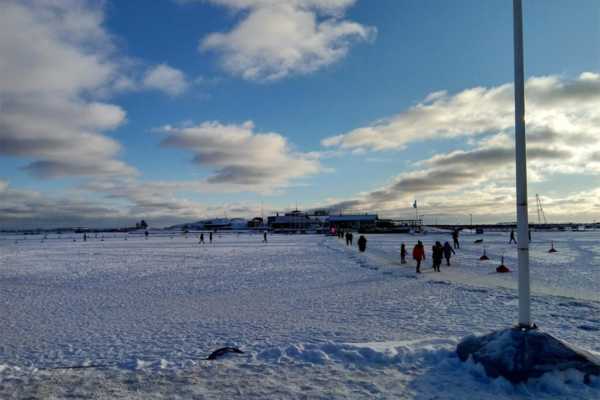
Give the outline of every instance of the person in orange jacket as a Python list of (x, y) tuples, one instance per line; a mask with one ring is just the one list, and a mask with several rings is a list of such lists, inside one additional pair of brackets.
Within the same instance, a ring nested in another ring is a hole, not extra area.
[(413, 251), (413, 259), (417, 261), (416, 269), (416, 273), (421, 273), (420, 268), (422, 259), (423, 260), (425, 260), (425, 252), (423, 244), (421, 241), (417, 241), (419, 242), (414, 246)]

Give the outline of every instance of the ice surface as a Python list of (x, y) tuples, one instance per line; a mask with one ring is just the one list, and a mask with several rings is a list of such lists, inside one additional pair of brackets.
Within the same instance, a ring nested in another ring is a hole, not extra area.
[[(472, 242), (481, 236), (462, 234), (462, 248), (449, 266), (436, 273), (426, 265), (423, 275), (415, 276), (413, 263), (401, 266), (398, 253), (402, 240), (410, 247), (420, 238), (429, 250), (432, 241), (451, 238), (447, 232), (416, 237), (409, 235), (368, 235), (367, 253), (360, 253), (336, 238), (312, 235), (285, 236), (272, 235), (264, 245), (261, 235), (216, 234), (213, 244), (200, 245), (194, 236), (151, 235), (149, 239), (108, 234), (83, 242), (80, 235), (0, 237), (0, 397), (84, 397), (92, 393), (99, 398), (404, 398), (600, 398), (600, 383), (585, 386), (575, 371), (514, 387), (503, 379), (489, 380), (478, 365), (460, 362), (453, 351), (459, 339), (469, 334), (480, 334), (512, 325), (516, 318), (516, 249), (509, 246), (507, 234), (487, 233), (482, 236), (491, 261), (479, 262), (483, 246)], [(557, 233), (535, 233), (532, 245), (533, 317), (546, 331), (589, 350), (599, 351), (600, 311), (599, 297), (600, 233), (561, 232)], [(240, 347), (246, 354), (232, 354), (213, 362), (202, 360), (214, 350), (226, 346)], [(502, 253), (513, 274), (493, 274)], [(552, 239), (559, 253), (547, 254)]]

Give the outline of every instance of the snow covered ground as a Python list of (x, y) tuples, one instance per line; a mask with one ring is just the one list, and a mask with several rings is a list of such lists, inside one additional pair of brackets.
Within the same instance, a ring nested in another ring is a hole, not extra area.
[[(0, 398), (255, 398), (408, 398), (412, 399), (453, 398), (537, 398), (600, 399), (600, 380), (586, 386), (576, 371), (547, 376), (525, 385), (514, 386), (501, 379), (489, 380), (478, 365), (460, 362), (453, 351), (459, 339), (471, 333), (484, 333), (514, 324), (516, 317), (516, 248), (508, 245), (507, 233), (462, 234), (462, 247), (450, 266), (435, 274), (428, 259), (422, 275), (414, 275), (414, 264), (400, 265), (398, 254), (401, 241), (412, 247), (417, 239), (424, 240), (427, 250), (435, 240), (450, 240), (447, 232), (423, 235), (368, 235), (368, 250), (363, 255), (336, 238), (312, 235), (273, 236), (263, 245), (261, 235), (216, 234), (213, 244), (199, 245), (196, 237), (150, 235), (148, 241), (141, 236), (104, 235), (81, 242), (81, 235), (17, 236), (0, 236)], [(589, 350), (600, 353), (600, 232), (534, 233), (532, 247), (533, 313), (536, 323), (546, 331)], [(228, 345), (240, 347), (246, 354), (228, 356), (216, 361), (203, 360), (212, 350)], [(514, 274), (495, 274), (501, 254)], [(484, 245), (491, 261), (479, 262)], [(552, 240), (559, 253), (547, 254)]]

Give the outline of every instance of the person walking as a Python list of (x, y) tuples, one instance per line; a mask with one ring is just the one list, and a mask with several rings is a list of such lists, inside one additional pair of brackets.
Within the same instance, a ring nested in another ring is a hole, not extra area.
[(352, 233), (348, 232), (345, 234), (346, 244), (348, 246), (352, 246), (353, 237)]
[(211, 232), (209, 232), (209, 243), (212, 243), (213, 237), (213, 233)]
[(264, 231), (263, 234), (263, 242), (266, 243), (267, 243), (267, 231)]
[(440, 272), (440, 268), (443, 257), (443, 248), (440, 242), (436, 241), (435, 245), (432, 246), (432, 253), (433, 265), (434, 271), (439, 272)]
[(412, 255), (417, 264), (416, 267), (416, 273), (421, 273), (420, 269), (421, 263), (421, 261), (426, 259), (423, 243), (421, 241), (417, 241), (419, 242), (414, 246)]
[(407, 252), (406, 247), (404, 243), (401, 244), (400, 252), (401, 264), (406, 264), (406, 258)]
[(512, 244), (514, 241), (515, 245), (517, 242), (515, 238), (515, 234), (514, 229), (511, 229), (510, 233), (510, 237), (509, 244)]
[(435, 244), (433, 247), (432, 257), (434, 261), (433, 261), (435, 265), (434, 269), (436, 272), (440, 272), (440, 267), (442, 264), (442, 260), (444, 257), (444, 248), (440, 242), (435, 242)]
[(458, 249), (460, 248), (459, 237), (459, 231), (458, 229), (454, 229), (453, 234), (452, 232), (453, 244), (454, 249)]
[(201, 232), (199, 240), (199, 244), (203, 244), (205, 243), (204, 240), (204, 234), (202, 233)]
[(453, 254), (455, 254), (455, 252), (451, 245), (446, 241), (443, 247), (444, 258), (446, 259), (447, 266), (450, 266), (450, 259)]
[(358, 246), (360, 252), (365, 252), (367, 243), (367, 240), (364, 235), (361, 235), (358, 240), (357, 242)]
[(350, 231), (349, 236), (349, 245), (352, 246), (353, 246), (353, 235)]

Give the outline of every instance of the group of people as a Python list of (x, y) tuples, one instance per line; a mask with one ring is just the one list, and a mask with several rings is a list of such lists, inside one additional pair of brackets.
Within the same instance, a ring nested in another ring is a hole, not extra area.
[[(204, 233), (201, 233), (199, 239), (199, 244), (204, 244), (205, 242), (204, 237)], [(211, 232), (209, 232), (209, 243), (212, 243), (213, 239), (213, 233)]]
[[(348, 246), (352, 246), (353, 244), (353, 234), (350, 232), (345, 232), (339, 229), (336, 233), (337, 237), (341, 239), (345, 239), (347, 247)], [(361, 235), (357, 241), (357, 244), (360, 252), (365, 252), (366, 250), (367, 238), (363, 235)]]
[[(447, 241), (442, 245), (440, 241), (436, 241), (432, 248), (432, 266), (435, 272), (439, 272), (443, 259), (445, 259), (447, 267), (451, 265), (450, 260), (452, 256), (456, 254), (455, 249), (460, 249), (460, 244), (458, 238), (458, 231), (456, 230), (452, 232), (453, 242), (453, 246)], [(413, 249), (412, 254), (413, 259), (416, 261), (416, 273), (421, 273), (421, 264), (426, 258), (425, 248), (421, 240), (419, 240)], [(407, 264), (406, 258), (408, 254), (405, 243), (402, 243), (400, 249), (401, 264)]]
[[(460, 249), (459, 230), (454, 230), (452, 233), (453, 244), (452, 245), (447, 241), (442, 245), (441, 241), (436, 241), (431, 248), (431, 252), (432, 266), (435, 272), (440, 272), (440, 267), (445, 258), (447, 266), (451, 266), (451, 257), (456, 254), (456, 249)], [(416, 273), (421, 273), (421, 264), (426, 258), (426, 253), (424, 243), (419, 240), (412, 250), (412, 257), (416, 262)], [(335, 235), (340, 239), (345, 239), (347, 246), (353, 246), (353, 233), (338, 230)], [(400, 252), (401, 264), (407, 264), (408, 249), (405, 243), (401, 243)], [(367, 240), (365, 236), (361, 235), (357, 242), (360, 251), (364, 252), (366, 249)]]

